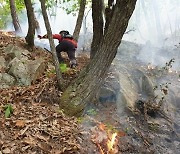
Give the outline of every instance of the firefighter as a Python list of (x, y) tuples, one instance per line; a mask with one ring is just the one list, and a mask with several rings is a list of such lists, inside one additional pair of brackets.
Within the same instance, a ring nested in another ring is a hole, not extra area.
[[(77, 48), (77, 41), (73, 39), (73, 36), (69, 34), (69, 32), (65, 30), (63, 30), (58, 33), (60, 34), (53, 34), (53, 39), (57, 39), (59, 42), (59, 43), (56, 47), (56, 51), (59, 62), (59, 63), (63, 63), (64, 61), (64, 59), (63, 59), (61, 54), (63, 51), (66, 52), (70, 61), (70, 66), (71, 68), (75, 68), (77, 66), (77, 62), (75, 56), (75, 52)], [(47, 38), (47, 34), (43, 36), (39, 35), (38, 36), (39, 39), (45, 39)]]

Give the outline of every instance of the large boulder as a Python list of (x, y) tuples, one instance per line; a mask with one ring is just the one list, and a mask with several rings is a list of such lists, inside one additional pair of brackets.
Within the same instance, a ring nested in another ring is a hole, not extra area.
[(21, 60), (15, 57), (9, 64), (9, 71), (8, 73), (15, 77), (19, 85), (31, 85), (38, 77), (44, 73), (45, 69), (45, 63), (43, 59), (32, 60), (28, 60), (22, 59)]
[(130, 109), (132, 111), (136, 110), (135, 109), (136, 102), (140, 99), (146, 100), (147, 99), (154, 97), (154, 92), (153, 87), (154, 89), (154, 84), (153, 79), (148, 76), (145, 70), (138, 68), (135, 67), (131, 65), (125, 65), (121, 63), (116, 64), (109, 71), (109, 72), (102, 85), (98, 93), (97, 94), (98, 101), (102, 103), (102, 104), (109, 103), (116, 103), (118, 108), (122, 108), (122, 104), (126, 107)]
[[(24, 49), (21, 48), (11, 44), (9, 44), (2, 52), (0, 58), (0, 70), (1, 74), (0, 79), (0, 88), (6, 88), (13, 85), (31, 85), (34, 81), (35, 83), (36, 79), (44, 73), (46, 64), (43, 58), (39, 58), (34, 60), (31, 59), (31, 54), (28, 50)], [(7, 72), (3, 74), (2, 72)]]
[(4, 50), (5, 58), (7, 62), (9, 62), (16, 57), (16, 58), (21, 59), (22, 59), (22, 58), (27, 60), (30, 56), (30, 52), (27, 50), (21, 48), (12, 44), (9, 44)]

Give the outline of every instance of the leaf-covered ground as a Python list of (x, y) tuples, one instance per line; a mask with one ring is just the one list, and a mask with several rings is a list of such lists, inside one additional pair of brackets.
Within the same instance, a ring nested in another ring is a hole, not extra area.
[[(11, 88), (7, 89), (0, 90), (0, 153), (27, 153), (31, 154), (40, 153), (52, 153), (56, 154), (63, 153), (82, 153), (83, 149), (80, 143), (81, 139), (81, 135), (77, 120), (76, 118), (70, 118), (66, 116), (59, 110), (58, 106), (58, 102), (59, 98), (63, 93), (57, 89), (55, 75), (53, 69), (48, 68), (44, 75), (36, 81), (33, 85), (25, 87), (19, 87), (15, 86)], [(7, 46), (10, 42), (26, 49), (26, 46), (23, 39), (14, 37), (13, 33), (8, 33), (0, 32), (0, 50)], [(78, 57), (79, 66), (75, 69), (70, 69), (62, 75), (68, 84), (77, 76), (79, 72), (84, 66), (87, 63), (88, 59), (86, 56)], [(51, 62), (51, 56), (52, 55), (41, 49), (36, 48), (32, 53), (31, 58), (35, 58), (42, 56), (47, 58), (47, 62)], [(8, 109), (13, 108), (13, 113)], [(9, 105), (9, 108), (6, 107)]]

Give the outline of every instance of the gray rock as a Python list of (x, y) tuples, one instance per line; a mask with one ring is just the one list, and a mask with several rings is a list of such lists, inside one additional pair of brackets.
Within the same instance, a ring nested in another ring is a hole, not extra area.
[(2, 56), (0, 56), (0, 71), (6, 67), (6, 62), (4, 57)]
[(136, 110), (135, 109), (135, 102), (140, 99), (140, 95), (142, 97), (143, 95), (143, 99), (147, 99), (154, 96), (154, 89), (153, 91), (154, 86), (153, 79), (151, 78), (147, 75), (145, 70), (136, 67), (132, 65), (131, 66), (122, 64), (123, 63), (118, 63), (114, 62), (115, 65), (111, 67), (107, 76), (105, 80), (98, 93), (97, 97), (101, 103), (109, 102), (113, 102), (117, 103), (118, 108), (123, 108), (123, 106), (128, 108), (132, 111)]
[(102, 86), (97, 94), (97, 96), (98, 100), (102, 103), (116, 103), (117, 99), (117, 95), (118, 95), (120, 88), (120, 87), (117, 74), (114, 72), (110, 72), (107, 77), (106, 77)]
[(0, 58), (0, 70), (4, 70), (3, 69), (8, 73), (6, 73), (2, 75), (1, 73), (0, 81), (1, 87), (4, 88), (11, 86), (14, 84), (21, 85), (30, 85), (34, 82), (35, 82), (38, 77), (44, 73), (45, 69), (45, 63), (43, 59), (31, 60), (29, 60), (30, 54), (30, 52), (26, 50), (19, 47), (12, 45), (14, 44), (10, 44), (5, 48), (4, 47), (3, 52), (4, 58), (2, 55)]
[(120, 91), (118, 95), (118, 102), (117, 104), (118, 108), (122, 108), (122, 105), (128, 108), (133, 111), (134, 111), (135, 107), (135, 103), (137, 100), (139, 96), (137, 87), (135, 83), (127, 72), (126, 73), (122, 73), (122, 71), (119, 75), (120, 89)]
[(16, 81), (14, 77), (6, 73), (0, 73), (0, 89), (5, 88), (7, 88), (15, 84), (16, 82)]
[(10, 62), (10, 61), (16, 57), (16, 58), (20, 59), (24, 58), (22, 59), (28, 59), (28, 58), (30, 54), (31, 53), (27, 50), (21, 48), (17, 46), (12, 45), (14, 44), (10, 44), (4, 49), (5, 57), (6, 61)]
[(36, 81), (36, 79), (40, 77), (45, 71), (46, 66), (45, 62), (43, 58), (41, 58), (31, 61), (27, 61), (27, 66), (26, 64), (29, 73), (30, 75), (31, 81), (32, 83)]
[(18, 58), (14, 58), (9, 64), (9, 68), (10, 68), (8, 73), (15, 77), (19, 85), (31, 85), (31, 83), (35, 81), (38, 77), (44, 73), (45, 69), (45, 64), (43, 59), (38, 59), (33, 61), (24, 59), (19, 60)]

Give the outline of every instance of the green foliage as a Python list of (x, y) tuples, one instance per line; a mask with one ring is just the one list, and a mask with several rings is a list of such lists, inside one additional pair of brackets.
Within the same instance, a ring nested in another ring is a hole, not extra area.
[(60, 69), (62, 73), (66, 72), (70, 69), (67, 67), (67, 64), (62, 63), (60, 64), (59, 65)]
[(17, 13), (22, 12), (22, 11), (25, 7), (24, 2), (25, 1), (19, 0), (14, 1), (16, 2), (16, 9)]
[[(78, 12), (80, 5), (81, 0), (72, 0), (74, 1), (70, 0), (63, 0), (62, 3), (62, 5), (60, 7), (64, 10), (65, 10), (67, 14), (71, 14), (72, 13), (74, 15), (76, 15), (77, 11)], [(91, 4), (91, 0), (86, 0), (86, 5), (89, 4)]]
[(80, 125), (84, 120), (85, 122), (85, 117), (79, 117), (78, 116), (77, 121)]
[(8, 6), (4, 0), (0, 0), (0, 28), (2, 28), (6, 27), (8, 22), (12, 19), (10, 17), (10, 13), (9, 4)]
[(13, 109), (11, 105), (9, 104), (4, 107), (5, 111), (5, 118), (9, 118), (12, 113), (13, 113)]
[(56, 14), (56, 9), (58, 6), (58, 4), (61, 4), (61, 0), (55, 0), (57, 1), (51, 0), (47, 0), (46, 3), (46, 7), (51, 16), (55, 16)]
[(124, 131), (124, 132), (128, 134), (130, 132), (130, 128), (126, 127)]
[(87, 114), (90, 115), (96, 115), (97, 114), (96, 110), (92, 108), (92, 109), (87, 110)]
[[(0, 0), (0, 28), (5, 28), (10, 21), (11, 21), (10, 11), (10, 7), (9, 0)], [(25, 8), (24, 4), (24, 1), (20, 0), (16, 0), (15, 2), (16, 8), (17, 13), (23, 12), (21, 11)]]

